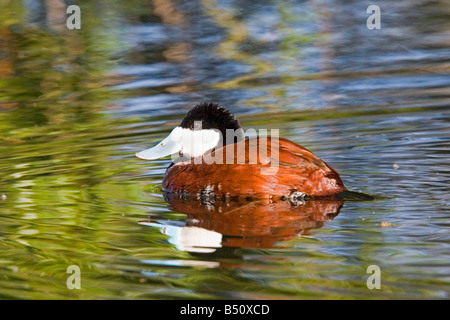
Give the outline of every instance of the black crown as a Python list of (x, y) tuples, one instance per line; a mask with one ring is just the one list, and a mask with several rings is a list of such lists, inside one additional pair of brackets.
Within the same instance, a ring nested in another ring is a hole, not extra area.
[[(190, 110), (182, 121), (179, 127), (195, 130), (199, 129), (195, 126), (195, 122), (201, 121), (202, 126), (200, 127), (203, 129), (214, 129), (218, 130), (222, 133), (223, 141), (227, 141), (225, 138), (227, 129), (231, 129), (235, 131), (241, 129), (240, 123), (236, 118), (230, 111), (216, 103), (204, 103), (197, 104), (193, 109)], [(240, 140), (238, 136), (237, 140)]]

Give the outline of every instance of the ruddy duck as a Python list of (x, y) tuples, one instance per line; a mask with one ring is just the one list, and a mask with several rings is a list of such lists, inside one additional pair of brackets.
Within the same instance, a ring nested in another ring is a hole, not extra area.
[[(162, 183), (163, 191), (188, 197), (223, 199), (260, 199), (297, 201), (309, 198), (338, 197), (347, 190), (337, 172), (310, 151), (284, 138), (273, 139), (257, 137), (246, 139), (238, 120), (226, 109), (214, 103), (201, 103), (189, 111), (186, 116), (168, 137), (152, 148), (136, 153), (137, 158), (148, 160), (156, 159), (171, 155), (181, 155), (167, 169)], [(251, 146), (266, 150), (266, 153), (256, 150)]]

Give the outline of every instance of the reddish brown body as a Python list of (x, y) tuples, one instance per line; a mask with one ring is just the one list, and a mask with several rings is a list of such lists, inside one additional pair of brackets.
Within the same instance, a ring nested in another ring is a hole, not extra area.
[[(325, 197), (335, 195), (343, 191), (347, 190), (337, 172), (326, 163), (316, 156), (310, 151), (286, 139), (279, 138), (277, 143), (267, 139), (267, 157), (257, 155), (256, 163), (249, 163), (252, 159), (249, 145), (260, 145), (261, 140), (256, 138), (239, 142), (232, 145), (227, 145), (213, 152), (209, 156), (223, 155), (223, 164), (211, 164), (201, 163), (196, 165), (192, 159), (190, 163), (182, 162), (176, 163), (167, 169), (163, 182), (163, 189), (168, 192), (187, 194), (191, 196), (212, 195), (223, 198), (244, 198), (265, 199), (288, 198), (297, 191), (312, 197)], [(238, 148), (245, 154), (245, 163), (237, 164)], [(272, 167), (276, 170), (275, 174), (262, 175), (261, 170)], [(230, 148), (234, 148), (234, 157), (230, 157)], [(278, 166), (274, 166), (274, 160), (278, 158)], [(202, 159), (196, 159), (196, 162), (202, 162)]]

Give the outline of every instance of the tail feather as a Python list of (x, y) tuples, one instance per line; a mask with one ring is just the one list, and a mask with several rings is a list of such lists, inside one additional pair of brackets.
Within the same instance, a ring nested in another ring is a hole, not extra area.
[(337, 195), (340, 200), (349, 201), (368, 201), (375, 200), (375, 197), (372, 196), (368, 194), (357, 192), (345, 190), (346, 191), (343, 191), (338, 194)]

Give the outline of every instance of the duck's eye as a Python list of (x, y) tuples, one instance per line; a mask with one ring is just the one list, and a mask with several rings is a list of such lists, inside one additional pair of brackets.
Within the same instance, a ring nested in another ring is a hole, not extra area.
[(194, 121), (193, 129), (196, 130), (201, 130), (202, 128), (202, 121)]

